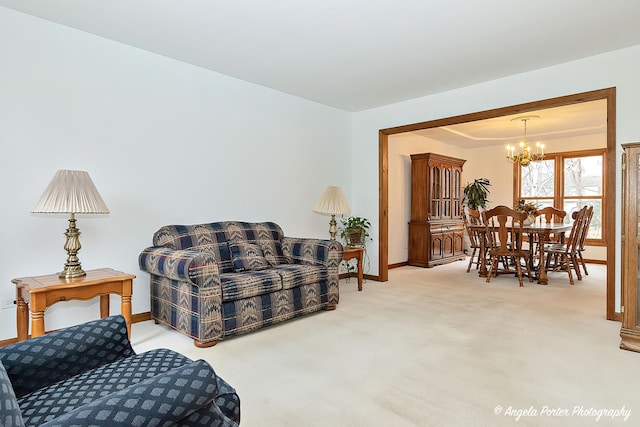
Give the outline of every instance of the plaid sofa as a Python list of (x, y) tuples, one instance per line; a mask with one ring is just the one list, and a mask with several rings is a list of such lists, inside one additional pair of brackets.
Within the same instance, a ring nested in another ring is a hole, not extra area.
[(180, 425), (185, 426), (238, 426), (240, 421), (240, 402), (235, 390), (214, 372), (204, 360), (193, 361), (176, 352), (166, 349), (157, 349), (138, 354), (134, 352), (128, 339), (126, 322), (121, 314), (75, 326), (0, 348), (0, 426), (67, 426), (71, 425), (118, 426)]
[(139, 257), (140, 268), (150, 274), (151, 298), (151, 312), (154, 320), (167, 325), (193, 338), (196, 346), (204, 347), (213, 345), (225, 337), (244, 333), (300, 315), (324, 309), (334, 309), (339, 301), (339, 265), (342, 259), (342, 246), (338, 241), (315, 239), (285, 237), (281, 228), (273, 222), (255, 223), (227, 221), (193, 225), (169, 225), (160, 228), (153, 236), (153, 246), (143, 250)]

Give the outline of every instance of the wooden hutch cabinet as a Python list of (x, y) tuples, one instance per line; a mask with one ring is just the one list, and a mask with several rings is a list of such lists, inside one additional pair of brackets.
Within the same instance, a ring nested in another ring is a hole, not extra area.
[(621, 339), (620, 348), (640, 352), (640, 321), (639, 317), (640, 295), (638, 291), (638, 283), (640, 279), (640, 229), (639, 225), (640, 221), (640, 143), (623, 144), (624, 151), (623, 186), (623, 194), (622, 263), (622, 323), (620, 333)]
[(463, 165), (467, 160), (431, 153), (424, 153), (411, 155), (411, 219), (409, 226), (408, 264), (413, 266), (430, 267), (458, 260), (464, 259), (464, 229), (462, 205), (462, 186), (461, 182)]

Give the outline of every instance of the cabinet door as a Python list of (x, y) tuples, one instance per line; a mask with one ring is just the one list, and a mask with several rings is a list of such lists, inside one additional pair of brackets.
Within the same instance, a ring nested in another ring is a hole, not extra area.
[(453, 241), (454, 247), (453, 251), (455, 256), (462, 254), (463, 254), (464, 250), (464, 233), (461, 231), (457, 231), (453, 233)]
[(623, 244), (622, 291), (623, 319), (620, 334), (622, 340), (620, 346), (621, 348), (640, 352), (640, 326), (638, 316), (640, 309), (640, 303), (638, 289), (640, 267), (639, 263), (640, 257), (640, 226), (640, 186), (639, 182), (640, 176), (640, 144), (633, 144), (625, 147), (625, 153), (626, 161), (624, 171), (623, 183), (624, 187), (623, 192), (624, 197), (623, 206)]
[(437, 233), (431, 232), (430, 239), (430, 261), (438, 260), (443, 258), (445, 254), (444, 250), (443, 233)]
[(448, 232), (443, 234), (443, 256), (446, 257), (452, 257), (454, 254), (454, 233), (450, 232)]

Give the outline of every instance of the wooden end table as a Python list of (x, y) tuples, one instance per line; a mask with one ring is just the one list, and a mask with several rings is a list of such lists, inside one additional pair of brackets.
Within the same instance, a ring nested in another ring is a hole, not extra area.
[(45, 334), (44, 316), (45, 310), (57, 302), (76, 299), (85, 300), (100, 296), (100, 314), (101, 318), (109, 316), (109, 294), (117, 294), (121, 296), (121, 312), (126, 321), (129, 338), (131, 334), (131, 307), (132, 285), (133, 279), (137, 276), (106, 268), (86, 271), (86, 276), (71, 279), (59, 278), (57, 273), (43, 276), (17, 278), (12, 280), (16, 287), (17, 316), (16, 314), (18, 342), (28, 339), (28, 315), (29, 308), (31, 313), (31, 337), (41, 336)]
[(343, 249), (343, 260), (346, 261), (356, 258), (357, 260), (357, 265), (358, 273), (357, 271), (358, 283), (358, 291), (362, 291), (363, 277), (363, 268), (364, 248), (360, 247), (346, 247), (346, 245)]

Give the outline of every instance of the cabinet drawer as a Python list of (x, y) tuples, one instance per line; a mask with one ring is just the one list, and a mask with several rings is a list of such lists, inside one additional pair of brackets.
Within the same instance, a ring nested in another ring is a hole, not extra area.
[(437, 223), (435, 224), (430, 224), (430, 233), (434, 234), (439, 233), (449, 233), (464, 232), (464, 225), (461, 223)]

